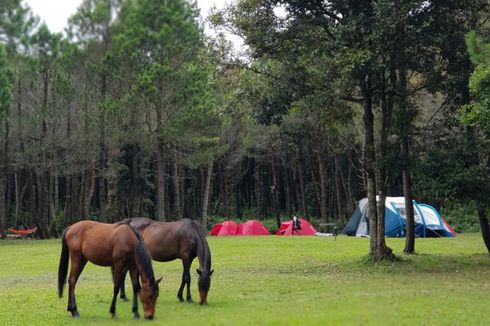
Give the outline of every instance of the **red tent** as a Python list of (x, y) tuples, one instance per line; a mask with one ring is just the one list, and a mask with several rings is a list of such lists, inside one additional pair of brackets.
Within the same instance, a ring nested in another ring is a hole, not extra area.
[(293, 225), (292, 220), (290, 221), (283, 222), (280, 227), (276, 233), (276, 235), (314, 235), (318, 232), (317, 231), (308, 221), (302, 218), (298, 219), (300, 220), (301, 230), (294, 230), (294, 233), (293, 230)]
[(236, 235), (238, 230), (238, 224), (232, 221), (227, 221), (220, 223), (213, 226), (212, 230), (210, 232), (211, 235), (222, 236), (229, 236)]
[(270, 235), (270, 233), (260, 221), (254, 220), (249, 220), (239, 225), (237, 235), (247, 236), (262, 235)]

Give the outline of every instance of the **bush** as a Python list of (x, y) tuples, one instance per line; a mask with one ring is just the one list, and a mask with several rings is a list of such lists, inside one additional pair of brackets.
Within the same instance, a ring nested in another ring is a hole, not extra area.
[(441, 214), (448, 223), (454, 228), (456, 232), (461, 233), (479, 232), (480, 228), (476, 211), (475, 203), (470, 203), (468, 204), (460, 204), (453, 207), (445, 208), (441, 208), (440, 211)]

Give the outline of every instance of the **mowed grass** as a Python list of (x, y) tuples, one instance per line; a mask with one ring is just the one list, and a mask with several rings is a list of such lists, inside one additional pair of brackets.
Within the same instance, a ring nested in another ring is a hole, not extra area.
[[(108, 311), (112, 295), (110, 269), (88, 264), (77, 285), (77, 301), (81, 317), (74, 321), (66, 310), (67, 290), (62, 299), (58, 298), (56, 285), (60, 246), (60, 240), (26, 240), (0, 241), (0, 325), (135, 325), (139, 324), (172, 325), (488, 325), (490, 318), (490, 258), (478, 233), (450, 239), (416, 239), (417, 254), (409, 257), (403, 255), (404, 239), (387, 239), (387, 243), (402, 260), (396, 262), (373, 265), (366, 261), (369, 239), (339, 236), (336, 240), (332, 237), (213, 237), (208, 239), (212, 251), (214, 274), (207, 305), (179, 303), (176, 297), (182, 271), (180, 261), (153, 264), (157, 276), (163, 275), (156, 313), (156, 321), (132, 320), (131, 303), (117, 302), (117, 320), (112, 320)], [(195, 269), (199, 266), (195, 260), (192, 270), (192, 296), (198, 301)], [(128, 294), (133, 295), (127, 280)]]

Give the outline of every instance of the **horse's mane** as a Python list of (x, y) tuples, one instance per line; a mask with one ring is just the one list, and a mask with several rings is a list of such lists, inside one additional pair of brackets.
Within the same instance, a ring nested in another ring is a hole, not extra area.
[(155, 283), (155, 279), (154, 272), (152, 266), (152, 259), (145, 245), (142, 236), (130, 225), (131, 219), (127, 219), (117, 223), (117, 224), (122, 225), (127, 225), (133, 232), (138, 239), (138, 243), (136, 247), (136, 259), (139, 264), (150, 281), (151, 284)]
[(201, 228), (195, 221), (191, 220), (190, 219), (190, 223), (196, 235), (197, 249), (198, 258), (201, 269), (206, 270), (211, 270), (211, 255), (207, 241)]

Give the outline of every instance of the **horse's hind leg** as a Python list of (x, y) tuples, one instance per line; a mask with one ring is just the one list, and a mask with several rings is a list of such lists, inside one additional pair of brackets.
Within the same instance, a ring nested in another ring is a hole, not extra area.
[(71, 266), (69, 280), (68, 278), (69, 287), (68, 304), (67, 311), (70, 311), (75, 318), (79, 316), (75, 296), (75, 288), (77, 281), (87, 262), (86, 258), (82, 255), (76, 256), (71, 254)]

